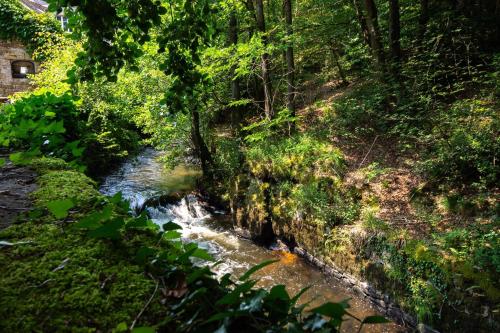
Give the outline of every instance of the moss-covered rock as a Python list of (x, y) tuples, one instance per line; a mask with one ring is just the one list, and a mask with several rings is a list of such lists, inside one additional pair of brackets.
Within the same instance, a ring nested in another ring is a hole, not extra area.
[[(112, 243), (87, 237), (84, 232), (74, 229), (70, 224), (55, 220), (50, 216), (37, 213), (30, 219), (0, 231), (0, 239), (11, 244), (0, 249), (0, 332), (83, 332), (110, 331), (123, 321), (130, 325), (155, 290), (155, 282), (146, 275), (143, 266), (135, 263), (133, 258), (139, 246), (155, 246), (155, 238), (133, 233), (123, 241)], [(50, 159), (33, 160), (33, 167), (41, 174), (38, 180), (39, 188), (33, 195), (36, 207), (44, 207), (49, 202), (68, 198), (76, 201), (69, 220), (92, 212), (96, 203), (103, 199), (96, 189), (96, 183), (81, 173), (71, 170), (68, 165), (60, 160)], [(156, 323), (164, 315), (165, 309), (156, 296), (139, 320), (138, 324), (150, 325)]]

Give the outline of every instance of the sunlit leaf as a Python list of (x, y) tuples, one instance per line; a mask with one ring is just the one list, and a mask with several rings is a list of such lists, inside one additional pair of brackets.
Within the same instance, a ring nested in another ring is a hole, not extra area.
[(157, 331), (152, 327), (137, 327), (132, 330), (132, 333), (154, 333)]
[(62, 219), (68, 216), (68, 212), (72, 207), (73, 209), (74, 205), (73, 201), (69, 199), (64, 199), (66, 200), (59, 200), (50, 202), (46, 205), (49, 211), (58, 219)]

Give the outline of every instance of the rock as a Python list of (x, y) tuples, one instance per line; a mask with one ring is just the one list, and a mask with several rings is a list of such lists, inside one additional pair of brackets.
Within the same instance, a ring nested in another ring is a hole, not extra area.
[(422, 333), (439, 333), (439, 331), (435, 330), (429, 326), (428, 326), (424, 324), (420, 323), (417, 327), (417, 332)]

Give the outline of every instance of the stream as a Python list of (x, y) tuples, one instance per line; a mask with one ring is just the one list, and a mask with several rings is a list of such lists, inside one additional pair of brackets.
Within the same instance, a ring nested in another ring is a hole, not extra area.
[[(189, 167), (179, 166), (172, 170), (164, 169), (158, 159), (162, 154), (152, 149), (146, 149), (137, 157), (126, 162), (117, 170), (105, 178), (100, 190), (104, 195), (112, 195), (121, 192), (124, 198), (130, 201), (132, 210), (146, 209), (153, 221), (159, 225), (172, 221), (184, 227), (182, 232), (184, 241), (193, 241), (206, 250), (217, 260), (223, 260), (223, 264), (216, 266), (215, 273), (220, 276), (229, 273), (239, 277), (251, 267), (263, 261), (271, 259), (279, 259), (278, 263), (265, 267), (253, 276), (259, 279), (259, 286), (268, 287), (278, 284), (285, 285), (290, 295), (296, 294), (306, 286), (312, 287), (300, 298), (302, 303), (310, 301), (312, 307), (328, 301), (337, 302), (349, 298), (349, 312), (359, 318), (377, 314), (369, 302), (346, 289), (340, 282), (329, 278), (298, 256), (287, 251), (265, 248), (245, 239), (239, 237), (233, 232), (230, 217), (222, 211), (209, 212), (206, 205), (197, 196), (190, 194), (201, 172)], [(392, 323), (381, 325), (366, 325), (361, 332), (406, 332), (404, 328)], [(178, 194), (185, 193), (175, 202), (146, 205), (153, 199), (161, 196)], [(348, 319), (342, 327), (345, 332), (357, 332), (357, 322)]]

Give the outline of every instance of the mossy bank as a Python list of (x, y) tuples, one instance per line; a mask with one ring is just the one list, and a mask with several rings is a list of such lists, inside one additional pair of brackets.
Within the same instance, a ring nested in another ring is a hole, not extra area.
[[(404, 174), (400, 169), (386, 167), (370, 160), (362, 166), (353, 164), (343, 151), (327, 140), (300, 133), (293, 138), (263, 143), (245, 151), (246, 161), (242, 171), (216, 189), (212, 188), (212, 194), (225, 200), (232, 214), (234, 226), (244, 236), (267, 244), (279, 238), (331, 275), (338, 275), (362, 294), (370, 290), (378, 290), (384, 297), (374, 296), (372, 300), (387, 315), (413, 326), (421, 322), (443, 331), (490, 332), (500, 329), (500, 295), (498, 255), (498, 227), (493, 209), (475, 209), (483, 213), (467, 217), (468, 223), (451, 231), (438, 223), (462, 217), (447, 210), (440, 210), (441, 203), (447, 199), (430, 193), (421, 185), (411, 189), (412, 198), (403, 199), (413, 211), (419, 212), (418, 221), (402, 220), (412, 215), (408, 213), (397, 215), (384, 206), (382, 191), (393, 191), (392, 195), (397, 196), (404, 184), (396, 183), (394, 174)], [(474, 199), (463, 198), (473, 205), (479, 205)], [(396, 306), (414, 318), (406, 316), (397, 310)], [(369, 287), (360, 291), (359, 285)]]
[[(38, 188), (32, 195), (34, 206), (26, 220), (0, 231), (0, 239), (11, 244), (0, 249), (0, 295), (0, 330), (4, 332), (79, 332), (110, 331), (122, 322), (131, 323), (154, 291), (155, 282), (145, 274), (144, 268), (131, 260), (138, 243), (153, 243), (144, 235), (136, 235), (123, 242), (113, 243), (89, 238), (82, 232), (71, 228), (71, 224), (100, 205), (104, 199), (96, 189), (95, 182), (81, 173), (73, 170), (62, 160), (41, 158), (31, 161), (30, 166), (38, 172)], [(47, 204), (53, 201), (71, 199), (76, 203), (66, 218), (58, 219), (47, 213)], [(157, 301), (151, 304), (146, 314), (139, 319), (139, 324), (148, 324), (161, 316), (162, 305)]]

